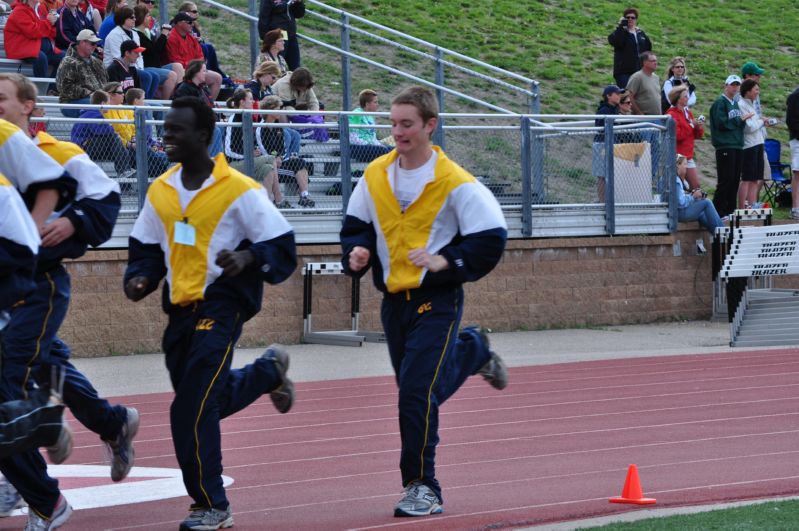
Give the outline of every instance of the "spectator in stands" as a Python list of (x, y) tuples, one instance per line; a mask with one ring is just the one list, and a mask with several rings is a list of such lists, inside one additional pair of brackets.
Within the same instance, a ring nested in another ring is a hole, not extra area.
[(283, 51), (289, 71), (293, 71), (300, 67), (301, 62), (299, 45), (296, 33), (296, 19), (304, 17), (305, 11), (304, 0), (261, 0), (258, 25), (259, 33), (264, 37), (269, 31), (277, 29), (285, 31), (285, 50)]
[(48, 13), (52, 11), (58, 11), (63, 5), (63, 0), (41, 0), (35, 8), (40, 18), (45, 18)]
[(92, 0), (81, 0), (78, 6), (78, 8), (92, 24), (92, 28), (95, 32), (99, 31), (100, 26), (103, 18), (103, 13), (94, 6)]
[[(250, 176), (260, 183), (265, 182), (268, 174), (275, 172), (275, 157), (259, 150), (255, 141), (255, 136), (253, 134), (252, 145), (244, 147), (244, 132), (242, 127), (233, 127), (229, 126), (225, 128), (224, 152), (230, 166), (240, 171), (245, 172), (244, 150), (253, 151), (254, 167), (254, 174)], [(228, 109), (251, 110), (253, 105), (253, 97), (250, 91), (243, 88), (235, 89), (233, 96), (226, 101)], [(228, 115), (227, 124), (241, 124), (243, 119), (242, 113)]]
[(104, 41), (108, 34), (113, 30), (116, 25), (114, 17), (116, 11), (128, 6), (125, 0), (108, 0), (105, 19), (101, 23), (100, 28), (97, 33), (100, 38)]
[(641, 54), (641, 61), (642, 65), (641, 69), (630, 77), (626, 87), (631, 99), (634, 114), (643, 115), (661, 115), (660, 94), (661, 87), (659, 78), (655, 72), (658, 65), (656, 54), (646, 51)]
[(54, 12), (48, 12), (41, 18), (37, 13), (36, 8), (39, 0), (23, 0), (13, 4), (13, 10), (7, 21), (3, 31), (6, 56), (11, 59), (19, 59), (32, 64), (34, 77), (52, 77), (65, 53), (55, 47), (54, 39), (56, 35), (55, 25), (58, 20), (58, 15)]
[[(207, 77), (209, 73), (203, 59), (196, 59), (191, 61), (185, 69), (184, 80), (177, 87), (172, 98), (191, 97), (198, 98), (211, 108), (214, 108), (214, 101), (211, 97), (209, 88), (206, 82)], [(223, 133), (221, 129), (217, 127), (209, 147), (211, 157), (223, 151)]]
[(185, 97), (195, 97), (201, 99), (210, 107), (214, 108), (214, 101), (211, 96), (210, 89), (206, 81), (208, 72), (205, 63), (203, 59), (196, 59), (189, 62), (185, 71), (183, 81), (177, 87), (174, 93), (174, 98)]
[[(272, 196), (277, 208), (291, 208), (290, 203), (281, 196), (280, 183), (289, 183), (288, 178), (293, 178), (297, 185), (300, 196), (298, 203), (299, 207), (312, 207), (316, 204), (310, 197), (308, 191), (309, 174), (307, 162), (299, 156), (299, 150), (290, 152), (285, 139), (285, 134), (293, 130), (286, 127), (259, 127), (256, 138), (261, 152), (274, 155), (277, 169), (277, 179), (273, 179), (272, 183), (265, 182), (265, 186)], [(261, 100), (259, 107), (263, 110), (271, 111), (278, 110), (281, 105), (281, 101), (277, 96), (271, 95)], [(281, 123), (282, 116), (267, 113), (263, 121), (268, 124), (274, 124)]]
[[(353, 159), (360, 162), (370, 162), (376, 158), (389, 152), (393, 149), (381, 143), (378, 139), (374, 128), (375, 122), (374, 116), (367, 114), (377, 112), (379, 103), (377, 91), (366, 89), (359, 93), (359, 106), (353, 110), (359, 115), (350, 115), (348, 119), (350, 127), (349, 137), (350, 143), (350, 151)], [(359, 128), (352, 126), (370, 126)]]
[(790, 217), (795, 220), (799, 219), (799, 87), (786, 98), (786, 116), (785, 121), (789, 131), (789, 143), (791, 159), (790, 163), (792, 174), (792, 205)]
[[(104, 67), (108, 68), (114, 59), (121, 56), (120, 45), (127, 40), (133, 40), (139, 48), (139, 34), (134, 30), (135, 20), (133, 9), (126, 6), (115, 11), (114, 18), (116, 25), (105, 39)], [(151, 99), (155, 98), (162, 79), (165, 83), (170, 77), (171, 71), (159, 68), (145, 69), (143, 60), (139, 53), (136, 60), (135, 66), (138, 70), (141, 86), (145, 90), (146, 98)], [(176, 78), (172, 75), (171, 82), (175, 82)]]
[[(117, 175), (123, 178), (130, 177), (134, 172), (128, 151), (123, 146), (118, 136), (111, 125), (107, 123), (86, 123), (78, 122), (73, 125), (71, 132), (71, 141), (81, 147), (93, 161), (112, 161)], [(108, 93), (102, 90), (97, 90), (92, 94), (90, 102), (93, 105), (110, 105), (110, 97)], [(106, 119), (99, 109), (84, 109), (80, 115), (80, 119)], [(121, 99), (123, 93), (119, 84), (115, 82), (114, 97)]]
[(138, 34), (140, 45), (146, 49), (142, 54), (145, 69), (161, 69), (170, 70), (172, 75), (167, 76), (166, 80), (160, 84), (160, 99), (171, 99), (177, 84), (183, 78), (185, 71), (183, 66), (179, 63), (160, 64), (166, 47), (167, 37), (172, 27), (165, 23), (156, 35), (150, 27), (152, 23), (152, 18), (148, 13), (149, 8), (146, 3), (140, 3), (134, 8), (135, 24), (135, 30)]
[(669, 94), (670, 108), (665, 112), (674, 119), (676, 126), (676, 151), (686, 157), (686, 168), (685, 179), (689, 184), (691, 190), (699, 189), (700, 184), (694, 159), (694, 148), (695, 140), (703, 137), (704, 131), (702, 122), (695, 120), (691, 111), (688, 106), (690, 90), (686, 84), (682, 84), (673, 88)]
[(669, 94), (674, 87), (685, 85), (688, 87), (688, 91), (689, 97), (687, 106), (690, 110), (696, 103), (695, 85), (689, 81), (687, 73), (686, 62), (683, 57), (677, 56), (670, 61), (666, 76), (666, 80), (663, 85), (661, 93), (661, 110), (664, 114), (672, 105), (669, 99)]
[(692, 187), (685, 179), (687, 167), (687, 159), (685, 155), (677, 154), (677, 165), (676, 191), (678, 199), (678, 221), (697, 221), (713, 235), (717, 227), (722, 227), (723, 223), (713, 203), (706, 198), (707, 194), (700, 189)]
[(711, 107), (709, 121), (712, 143), (715, 149), (717, 173), (717, 187), (713, 198), (713, 202), (719, 215), (724, 216), (730, 215), (735, 209), (741, 173), (743, 138), (743, 131), (747, 120), (753, 117), (754, 113), (742, 113), (736, 100), (742, 80), (736, 75), (729, 75), (726, 80), (723, 92)]
[[(101, 89), (102, 85), (108, 81), (107, 74), (100, 59), (93, 55), (99, 39), (92, 30), (84, 29), (76, 37), (76, 43), (70, 46), (56, 73), (56, 82), (59, 94), (59, 102), (76, 104), (89, 102), (89, 98), (94, 91)], [(61, 109), (64, 116), (76, 118), (81, 114), (79, 109)]]
[(212, 71), (218, 73), (222, 78), (222, 83), (227, 86), (232, 85), (230, 78), (222, 70), (220, 66), (215, 48), (211, 43), (205, 41), (201, 34), (201, 30), (198, 21), (199, 15), (199, 11), (196, 4), (192, 2), (184, 2), (178, 7), (178, 12), (188, 14), (192, 19), (191, 27), (192, 35), (196, 38), (199, 43), (206, 61), (207, 68)]
[[(284, 110), (304, 110), (315, 112), (320, 110), (320, 104), (313, 89), (314, 81), (311, 73), (307, 68), (301, 67), (276, 81), (272, 88), (273, 92), (281, 99)], [(299, 131), (303, 137), (312, 138), (317, 141), (324, 142), (330, 138), (327, 129), (321, 128), (310, 128)], [(294, 123), (301, 123), (324, 124), (322, 115), (310, 114), (308, 115), (293, 115), (288, 119)]]
[[(147, 125), (145, 134), (148, 148), (145, 152), (147, 157), (148, 177), (155, 178), (167, 170), (169, 163), (166, 155), (163, 151), (162, 146), (152, 137), (152, 126)], [(112, 125), (122, 144), (128, 152), (132, 167), (136, 168), (136, 128), (134, 123), (116, 123)], [(123, 105), (136, 107), (145, 105), (145, 95), (142, 89), (132, 88), (125, 91)], [(107, 119), (117, 119), (134, 120), (134, 111), (130, 109), (110, 109), (102, 113)]]
[[(592, 173), (597, 179), (597, 193), (599, 202), (605, 202), (605, 190), (606, 186), (605, 173), (606, 161), (605, 140), (605, 136), (604, 132), (598, 132), (594, 137), (592, 148)], [(615, 115), (619, 114), (619, 105), (622, 95), (622, 89), (616, 85), (607, 85), (603, 91), (602, 99), (596, 111), (596, 115)], [(605, 128), (605, 120), (598, 117), (595, 121), (595, 126), (601, 128)]]
[(758, 202), (759, 182), (763, 179), (765, 162), (764, 157), (764, 146), (768, 121), (758, 114), (755, 102), (759, 97), (760, 91), (759, 83), (751, 78), (743, 81), (740, 88), (740, 97), (737, 102), (740, 110), (743, 114), (753, 113), (752, 117), (746, 121), (743, 133), (743, 145), (741, 167), (741, 181), (738, 191), (738, 204), (740, 208), (759, 208), (763, 206)]
[[(173, 29), (168, 35), (163, 64), (172, 63), (180, 63), (186, 70), (190, 61), (197, 59), (205, 59), (199, 43), (192, 33), (192, 27), (193, 19), (189, 14), (180, 12), (176, 15), (172, 22)], [(205, 74), (205, 82), (209, 87), (211, 101), (215, 100), (219, 93), (223, 77), (217, 72), (210, 71)]]
[(259, 102), (265, 97), (273, 94), (272, 87), (280, 76), (280, 70), (278, 64), (272, 61), (263, 61), (256, 68), (252, 75), (253, 79), (244, 86), (252, 92), (255, 102)]
[(626, 115), (632, 115), (632, 102), (629, 95), (626, 91), (622, 91), (621, 96), (619, 103), (619, 114)]
[(275, 29), (269, 31), (264, 35), (262, 43), (260, 61), (263, 62), (268, 61), (276, 63), (279, 68), (279, 72), (278, 77), (282, 77), (291, 72), (283, 55), (285, 44), (285, 32), (281, 29)]
[(144, 49), (132, 40), (126, 40), (121, 44), (120, 49), (122, 53), (121, 57), (116, 57), (106, 69), (109, 81), (113, 81), (120, 82), (123, 90), (126, 91), (131, 88), (141, 88), (139, 73), (135, 65), (137, 60)]
[(634, 8), (624, 9), (623, 15), (613, 33), (608, 36), (608, 42), (614, 47), (614, 60), (613, 73), (617, 86), (626, 89), (628, 81), (633, 74), (643, 68), (640, 60), (641, 54), (652, 50), (652, 43), (643, 31), (636, 26), (639, 14), (638, 10)]
[(59, 18), (56, 24), (56, 33), (55, 42), (58, 47), (65, 50), (77, 41), (78, 34), (83, 30), (91, 30), (93, 34), (95, 31), (93, 23), (79, 8), (79, 4), (81, 0), (65, 0), (64, 6), (59, 12)]
[[(761, 75), (766, 71), (756, 63), (750, 61), (742, 64), (742, 82), (751, 79), (758, 83), (760, 92), (762, 93)], [(769, 118), (763, 115), (760, 94), (754, 99), (754, 107), (757, 117), (761, 119), (769, 126), (772, 122), (776, 124), (777, 120), (773, 118)], [(767, 157), (764, 153), (764, 175), (760, 177), (757, 183), (757, 196), (759, 196), (760, 191), (763, 187), (765, 178), (770, 178), (771, 171)], [(768, 138), (768, 130), (763, 129), (764, 137)]]

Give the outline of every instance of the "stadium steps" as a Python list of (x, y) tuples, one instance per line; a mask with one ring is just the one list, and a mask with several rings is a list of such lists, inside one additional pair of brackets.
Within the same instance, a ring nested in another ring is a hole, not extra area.
[(799, 327), (794, 326), (799, 318), (799, 290), (759, 289), (751, 289), (746, 291), (746, 296), (741, 303), (746, 306), (738, 310), (743, 312), (740, 325), (737, 331), (733, 330), (731, 346), (736, 347), (779, 346), (788, 346), (799, 345)]

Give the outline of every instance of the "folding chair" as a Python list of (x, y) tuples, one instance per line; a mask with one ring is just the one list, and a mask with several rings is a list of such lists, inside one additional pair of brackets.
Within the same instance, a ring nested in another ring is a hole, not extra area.
[(769, 163), (771, 180), (765, 180), (763, 188), (764, 196), (764, 202), (768, 202), (775, 208), (777, 204), (777, 196), (784, 191), (790, 191), (791, 177), (790, 164), (785, 164), (780, 162), (781, 152), (781, 144), (778, 140), (772, 139), (765, 139), (765, 150)]

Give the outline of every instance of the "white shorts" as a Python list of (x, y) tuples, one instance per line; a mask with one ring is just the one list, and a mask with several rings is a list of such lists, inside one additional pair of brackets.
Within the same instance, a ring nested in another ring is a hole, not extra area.
[(695, 168), (697, 167), (695, 162), (694, 159), (690, 158), (692, 159), (687, 159), (686, 164), (686, 168)]
[(799, 140), (795, 139), (790, 139), (789, 143), (791, 155), (791, 170), (799, 173)]

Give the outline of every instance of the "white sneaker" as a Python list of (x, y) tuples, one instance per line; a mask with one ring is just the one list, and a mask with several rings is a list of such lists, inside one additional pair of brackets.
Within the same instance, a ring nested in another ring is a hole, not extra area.
[(791, 211), (790, 218), (793, 219), (799, 219), (799, 208), (792, 208)]
[(52, 515), (47, 520), (37, 515), (35, 511), (29, 511), (28, 518), (24, 531), (49, 531), (61, 527), (69, 518), (73, 511), (69, 504), (61, 494)]
[(395, 506), (394, 517), (408, 517), (425, 516), (433, 514), (439, 514), (443, 512), (443, 507), (439, 498), (428, 486), (417, 480), (412, 482), (405, 488), (405, 492), (403, 496)]

